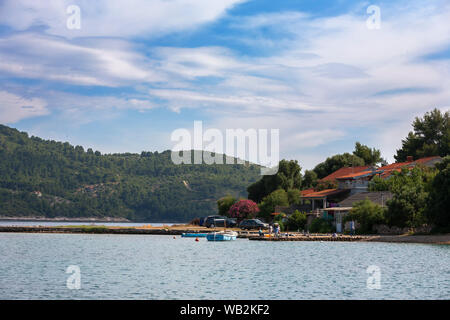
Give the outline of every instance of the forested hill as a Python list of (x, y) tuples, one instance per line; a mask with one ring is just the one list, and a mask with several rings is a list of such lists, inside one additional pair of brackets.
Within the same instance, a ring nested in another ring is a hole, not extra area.
[(246, 187), (260, 178), (258, 165), (174, 165), (170, 158), (170, 151), (159, 152), (143, 152), (139, 154), (111, 154), (103, 155), (90, 149), (86, 151), (80, 146), (75, 147), (67, 143), (44, 140), (5, 126), (0, 125), (0, 216), (33, 216), (82, 218), (87, 217), (121, 217), (136, 221), (187, 221), (194, 217), (216, 213), (216, 199), (228, 194), (235, 196), (246, 196)]

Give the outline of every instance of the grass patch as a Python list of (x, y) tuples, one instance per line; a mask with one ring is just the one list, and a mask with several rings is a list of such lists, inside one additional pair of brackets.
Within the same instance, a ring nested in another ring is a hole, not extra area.
[(108, 231), (109, 229), (108, 227), (100, 225), (70, 225), (68, 226), (58, 226), (55, 228), (60, 228), (64, 229), (65, 228), (76, 229), (80, 229), (81, 232), (88, 233), (104, 233)]

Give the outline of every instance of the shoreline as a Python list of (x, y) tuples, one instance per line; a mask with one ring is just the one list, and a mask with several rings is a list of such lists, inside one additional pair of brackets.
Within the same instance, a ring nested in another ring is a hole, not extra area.
[[(0, 226), (0, 233), (39, 233), (82, 234), (116, 234), (167, 235), (171, 235), (175, 236), (184, 233), (198, 233), (211, 232), (223, 230), (223, 228), (208, 229), (208, 228), (190, 225), (181, 224), (172, 226), (160, 227), (144, 226), (140, 227), (102, 226), (95, 225), (81, 226)], [(289, 237), (283, 236), (279, 238), (271, 237), (259, 237), (256, 231), (251, 232), (239, 230), (241, 229), (233, 229), (239, 233), (238, 237), (256, 241), (326, 241), (337, 242), (341, 241), (350, 242), (374, 242), (397, 243), (436, 244), (441, 244), (450, 245), (450, 234), (428, 235), (359, 235), (355, 236), (341, 235), (334, 237), (328, 234), (312, 234), (308, 236), (293, 232)]]
[(121, 223), (119, 222), (128, 223), (145, 223), (143, 224), (159, 223), (182, 224), (186, 222), (161, 221), (135, 221), (124, 218), (110, 217), (103, 217), (101, 218), (95, 217), (79, 218), (61, 217), (50, 218), (46, 217), (35, 217), (31, 216), (21, 217), (10, 217), (0, 216), (0, 221), (9, 221), (28, 222), (26, 221), (33, 222), (81, 222), (92, 223), (90, 222), (99, 223), (104, 222)]
[(439, 244), (450, 245), (450, 234), (420, 235), (410, 235), (407, 234), (403, 235), (373, 235), (365, 241), (372, 242), (376, 242), (397, 243), (408, 243), (431, 244)]

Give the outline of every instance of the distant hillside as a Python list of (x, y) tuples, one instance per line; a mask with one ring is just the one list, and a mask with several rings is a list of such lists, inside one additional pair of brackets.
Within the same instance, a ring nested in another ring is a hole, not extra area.
[(216, 199), (227, 194), (235, 196), (246, 196), (246, 187), (260, 178), (258, 165), (174, 165), (170, 158), (170, 151), (159, 152), (150, 152), (101, 155), (99, 151), (85, 150), (80, 146), (75, 147), (67, 143), (44, 140), (5, 126), (0, 125), (0, 216), (33, 216), (82, 218), (87, 217), (121, 217), (136, 221), (187, 221), (195, 217), (216, 213)]

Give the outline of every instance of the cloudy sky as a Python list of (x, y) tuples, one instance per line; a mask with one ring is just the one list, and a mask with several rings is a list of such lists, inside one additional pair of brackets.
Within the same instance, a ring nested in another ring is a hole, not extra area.
[[(43, 138), (65, 141), (104, 152), (162, 151), (173, 147), (170, 137), (172, 131), (179, 128), (193, 129), (193, 120), (202, 120), (205, 128), (246, 128), (280, 129), (280, 152), (282, 158), (297, 159), (304, 168), (310, 168), (332, 154), (352, 151), (356, 140), (379, 149), (389, 161), (410, 129), (412, 120), (435, 107), (448, 111), (450, 104), (450, 5), (448, 0), (408, 1), (292, 0), (98, 0), (44, 1), (22, 0), (0, 0), (0, 122)], [(381, 14), (380, 29), (368, 28), (367, 21), (372, 14), (366, 11), (370, 5), (379, 6)], [(74, 25), (72, 5), (80, 7), (80, 29), (67, 28)]]

